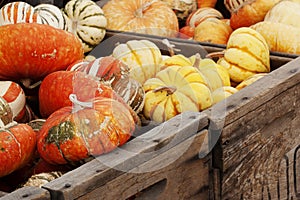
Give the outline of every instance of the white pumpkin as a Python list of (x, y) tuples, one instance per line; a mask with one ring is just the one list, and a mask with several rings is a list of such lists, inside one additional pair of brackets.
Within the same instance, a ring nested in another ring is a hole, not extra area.
[(35, 14), (36, 13), (37, 13), (41, 19), (41, 23), (43, 24), (47, 24), (56, 28), (62, 29), (65, 30), (67, 26), (67, 23), (68, 19), (62, 11), (62, 10), (57, 7), (57, 6), (50, 4), (40, 4), (34, 7)]
[(67, 23), (68, 26), (66, 30), (73, 33), (78, 36), (82, 43), (85, 53), (90, 51), (103, 40), (106, 33), (107, 20), (100, 6), (99, 6), (94, 2), (90, 0), (69, 0), (63, 10), (66, 15), (70, 20), (70, 23)]

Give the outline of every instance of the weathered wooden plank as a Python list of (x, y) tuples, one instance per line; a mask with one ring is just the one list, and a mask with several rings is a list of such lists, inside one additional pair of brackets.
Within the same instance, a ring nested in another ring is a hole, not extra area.
[(14, 192), (8, 193), (0, 198), (2, 200), (47, 200), (51, 199), (50, 194), (47, 190), (41, 188), (35, 187), (30, 187), (26, 186), (16, 190)]
[(112, 152), (98, 157), (95, 159), (75, 169), (59, 178), (44, 185), (43, 187), (49, 190), (52, 197), (70, 199), (78, 198), (91, 191), (102, 186), (109, 181), (117, 177), (138, 165), (161, 154), (171, 148), (191, 137), (208, 125), (208, 120), (205, 114), (197, 112), (187, 112), (173, 118), (170, 120), (133, 139), (126, 144)]
[[(152, 159), (106, 183), (103, 187), (100, 187), (80, 198), (80, 200), (87, 199), (117, 199), (121, 200), (130, 199), (170, 199), (174, 200), (193, 199), (206, 199), (210, 198), (210, 178), (211, 160), (210, 155), (203, 159), (198, 159), (198, 155), (199, 149), (207, 138), (207, 130), (205, 130), (175, 146)], [(179, 158), (175, 160), (172, 158)]]
[[(289, 154), (296, 155), (293, 160), (288, 155), (292, 149), (296, 149), (300, 143), (300, 109), (298, 106), (300, 102), (299, 93), (300, 95), (300, 57), (277, 70), (275, 70), (266, 77), (249, 86), (224, 102), (213, 108), (226, 113), (226, 117), (223, 121), (216, 116), (209, 115), (210, 119), (217, 119), (225, 124), (218, 123), (220, 130), (222, 127), (222, 134), (218, 146), (215, 147), (214, 161), (215, 166), (221, 170), (221, 195), (222, 199), (283, 199), (279, 196), (285, 195), (288, 199), (297, 198), (298, 179), (296, 173), (298, 172), (295, 167), (291, 171), (291, 166), (296, 166), (300, 161), (295, 151)], [(225, 114), (219, 113), (220, 117)], [(287, 164), (283, 165), (286, 159)], [(294, 170), (294, 173), (288, 174)], [(219, 112), (215, 110), (215, 114)]]

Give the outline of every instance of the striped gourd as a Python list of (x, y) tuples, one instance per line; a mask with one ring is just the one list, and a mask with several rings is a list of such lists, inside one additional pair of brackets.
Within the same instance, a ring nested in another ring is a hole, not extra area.
[(107, 20), (104, 14), (102, 9), (94, 2), (90, 0), (70, 0), (65, 6), (63, 10), (68, 18), (70, 19), (70, 23), (68, 27), (67, 26), (67, 31), (71, 32), (78, 36), (82, 43), (85, 51), (86, 52), (92, 51), (91, 50), (102, 41), (106, 33)]
[(34, 12), (34, 7), (29, 4), (25, 2), (18, 1), (16, 2), (11, 2), (4, 5), (0, 10), (0, 25), (12, 24), (16, 23), (20, 23), (25, 22), (30, 23), (34, 22), (41, 23), (41, 20), (38, 14)]
[[(3, 103), (4, 101), (10, 109), (11, 111), (12, 118), (17, 121), (21, 119), (25, 114), (26, 108), (26, 99), (25, 94), (23, 90), (20, 86), (20, 85), (14, 82), (10, 81), (0, 81), (0, 97)], [(0, 114), (2, 118), (2, 111), (0, 111)]]
[(43, 24), (47, 24), (54, 27), (65, 30), (67, 26), (66, 23), (68, 22), (68, 18), (65, 15), (63, 11), (56, 6), (51, 4), (40, 4), (34, 7), (35, 14), (36, 13), (40, 16), (42, 25)]

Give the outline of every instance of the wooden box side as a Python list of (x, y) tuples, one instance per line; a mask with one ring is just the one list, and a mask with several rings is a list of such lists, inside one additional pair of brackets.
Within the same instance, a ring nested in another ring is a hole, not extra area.
[[(202, 195), (210, 190), (205, 190), (209, 185), (208, 179), (209, 167), (208, 163), (210, 159), (202, 160), (195, 159), (196, 153), (195, 148), (200, 148), (200, 143), (205, 145), (206, 138), (206, 132), (198, 132), (206, 128), (208, 124), (208, 119), (203, 113), (195, 112), (187, 112), (173, 118), (166, 122), (135, 138), (111, 153), (100, 156), (85, 164), (44, 185), (43, 188), (49, 191), (52, 198), (63, 199), (90, 198), (94, 197), (103, 198), (109, 196), (124, 199), (143, 193), (151, 188), (156, 188), (156, 190), (161, 190), (161, 195), (171, 194), (171, 190), (187, 190), (184, 195)], [(181, 185), (189, 183), (184, 180), (189, 172), (196, 174), (202, 182), (189, 190)], [(177, 177), (174, 175), (178, 172), (183, 174)], [(143, 174), (140, 170), (147, 170)], [(167, 187), (163, 190), (161, 187)], [(170, 183), (174, 188), (169, 186)], [(198, 171), (195, 169), (199, 167)]]
[(0, 196), (0, 199), (3, 200), (20, 200), (18, 199), (27, 200), (47, 200), (51, 199), (50, 194), (47, 190), (41, 188), (35, 187), (31, 187), (27, 186), (16, 190), (14, 192), (3, 194), (3, 196)]
[(213, 158), (213, 166), (220, 170), (221, 178), (220, 190), (221, 190), (219, 198), (226, 199), (295, 199), (299, 198), (300, 192), (300, 183), (299, 168), (300, 158), (299, 154), (300, 138), (300, 113), (299, 102), (300, 86), (299, 82), (300, 78), (300, 57), (271, 72), (267, 76), (228, 98), (213, 107), (215, 113), (222, 112), (226, 112), (224, 123), (220, 123), (221, 120), (211, 114), (211, 109), (205, 112), (210, 118), (215, 118), (216, 122), (222, 130), (222, 134), (218, 144), (214, 149)]

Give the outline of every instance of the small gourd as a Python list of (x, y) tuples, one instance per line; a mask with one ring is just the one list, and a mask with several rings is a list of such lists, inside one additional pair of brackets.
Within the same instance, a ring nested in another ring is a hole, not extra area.
[(233, 31), (229, 38), (226, 48), (222, 54), (224, 54), (217, 61), (217, 63), (226, 68), (229, 72), (231, 81), (237, 83), (241, 82), (250, 76), (255, 74), (260, 73), (270, 72), (270, 53), (268, 45), (266, 41), (262, 35), (258, 32), (251, 28), (247, 27), (242, 27)]
[(130, 40), (125, 43), (118, 44), (113, 50), (112, 56), (124, 62), (129, 67), (130, 71), (130, 77), (136, 80), (142, 84), (148, 79), (154, 77), (156, 73), (160, 70), (160, 64), (162, 60), (162, 55), (160, 50), (157, 45), (149, 40), (143, 39), (145, 40)]
[(146, 81), (144, 85), (145, 95), (145, 103), (143, 111), (145, 118), (159, 123), (166, 121), (175, 116), (183, 112), (188, 111), (200, 111), (205, 109), (211, 106), (213, 102), (210, 89), (205, 77), (195, 67), (191, 66), (187, 66), (183, 67), (174, 65), (175, 66), (170, 66), (158, 72), (155, 77), (150, 79)]
[(89, 52), (90, 51), (103, 40), (106, 33), (107, 20), (101, 7), (91, 0), (69, 0), (63, 10), (70, 22), (67, 23), (68, 26), (66, 30), (75, 34), (81, 41), (85, 52)]

